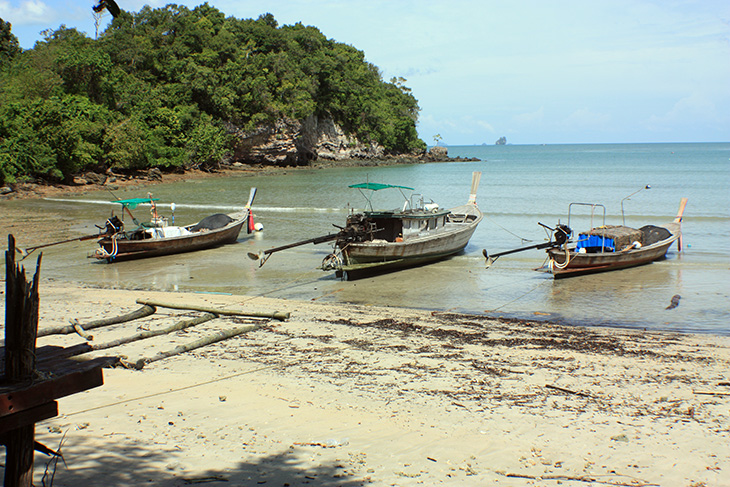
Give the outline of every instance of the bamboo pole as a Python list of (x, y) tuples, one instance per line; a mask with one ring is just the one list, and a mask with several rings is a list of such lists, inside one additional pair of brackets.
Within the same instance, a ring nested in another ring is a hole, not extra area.
[(69, 334), (78, 332), (77, 327), (81, 327), (82, 330), (87, 330), (135, 320), (154, 314), (156, 310), (155, 306), (144, 305), (139, 309), (121, 316), (108, 318), (97, 320), (84, 324), (80, 324), (77, 319), (71, 320), (71, 325), (62, 325), (54, 327), (45, 328), (38, 331), (38, 337), (59, 334)]
[(219, 316), (207, 313), (202, 316), (187, 320), (181, 321), (169, 327), (157, 330), (149, 330), (137, 333), (133, 335), (104, 343), (96, 344), (82, 343), (65, 349), (60, 353), (53, 354), (57, 358), (74, 356), (94, 351), (104, 350), (129, 343), (170, 333), (183, 330), (214, 319)]
[(291, 313), (278, 311), (272, 312), (251, 312), (236, 310), (231, 310), (217, 309), (209, 307), (192, 305), (186, 305), (170, 303), (163, 303), (158, 301), (146, 299), (137, 299), (137, 303), (151, 306), (185, 310), (192, 310), (211, 313), (220, 315), (235, 316), (242, 316), (268, 318), (276, 319), (282, 321), (289, 319)]
[(178, 346), (171, 350), (167, 351), (161, 352), (152, 357), (142, 358), (133, 363), (123, 363), (126, 367), (141, 370), (146, 364), (164, 359), (176, 355), (180, 354), (234, 337), (240, 334), (262, 328), (262, 324), (242, 326), (227, 330), (222, 330), (210, 335), (185, 345)]

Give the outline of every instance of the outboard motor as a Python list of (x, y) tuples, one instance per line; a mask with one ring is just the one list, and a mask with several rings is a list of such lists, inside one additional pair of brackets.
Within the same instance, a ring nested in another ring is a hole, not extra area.
[(113, 235), (123, 231), (124, 224), (117, 216), (113, 215), (105, 222), (105, 227), (99, 227), (97, 224), (96, 227), (102, 229), (101, 235)]
[(553, 242), (554, 246), (559, 247), (566, 243), (572, 235), (572, 229), (566, 225), (562, 224), (557, 224), (553, 234)]

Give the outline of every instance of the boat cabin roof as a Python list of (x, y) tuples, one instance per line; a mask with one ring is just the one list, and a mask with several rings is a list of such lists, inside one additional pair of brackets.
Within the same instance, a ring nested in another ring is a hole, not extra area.
[(365, 182), (367, 183), (360, 183), (348, 186), (349, 188), (358, 189), (365, 189), (375, 191), (392, 188), (414, 190), (414, 188), (404, 186), (394, 185), (379, 183)]
[(118, 203), (130, 209), (135, 209), (138, 204), (154, 202), (159, 200), (159, 198), (151, 198), (135, 198), (120, 200), (112, 201), (112, 203)]

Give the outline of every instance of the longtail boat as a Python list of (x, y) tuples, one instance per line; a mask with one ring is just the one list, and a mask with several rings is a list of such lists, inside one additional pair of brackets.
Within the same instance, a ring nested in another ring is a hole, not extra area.
[[(553, 229), (541, 224), (544, 228), (554, 231), (550, 241), (544, 243), (489, 255), (486, 250), (482, 250), (489, 267), (499, 256), (530, 249), (546, 249), (548, 260), (543, 269), (552, 274), (555, 279), (623, 269), (650, 263), (664, 258), (670, 246), (677, 241), (679, 251), (683, 250), (681, 225), (688, 198), (682, 198), (677, 215), (673, 221), (658, 225), (646, 225), (636, 229), (621, 225), (605, 225), (605, 207), (599, 204), (589, 203), (571, 203), (569, 207), (568, 225), (559, 224)], [(574, 231), (570, 228), (571, 211), (574, 206), (587, 206), (591, 208), (591, 215), (598, 208), (603, 210), (603, 224), (579, 234), (575, 240), (571, 240)]]
[[(337, 276), (346, 279), (354, 279), (365, 276), (433, 262), (458, 253), (465, 248), (484, 215), (476, 204), (476, 194), (481, 176), (481, 172), (473, 172), (470, 196), (466, 204), (450, 209), (443, 209), (433, 202), (425, 203), (420, 195), (406, 195), (405, 191), (415, 191), (410, 187), (368, 182), (348, 186), (362, 192), (367, 201), (367, 209), (360, 213), (351, 213), (339, 232), (267, 250), (259, 254), (248, 254), (251, 258), (260, 260), (262, 266), (272, 253), (303, 244), (334, 241), (334, 252), (323, 259), (322, 270), (334, 270)], [(373, 192), (383, 190), (399, 190), (404, 198), (403, 208), (385, 211), (373, 209), (371, 199), (364, 191)]]
[[(98, 241), (99, 248), (91, 256), (112, 263), (117, 261), (160, 256), (202, 250), (236, 242), (245, 223), (250, 234), (254, 229), (251, 207), (257, 188), (251, 188), (249, 199), (243, 211), (228, 215), (220, 213), (209, 216), (194, 224), (183, 226), (177, 226), (168, 224), (168, 218), (159, 216), (155, 198), (137, 198), (115, 201), (122, 205), (122, 211), (127, 213), (134, 221), (137, 227), (132, 230), (125, 230), (123, 221), (114, 215), (106, 221), (104, 234)], [(130, 210), (142, 203), (147, 203), (151, 205), (152, 218), (150, 222), (140, 224), (132, 215)]]
[(636, 229), (620, 225), (602, 225), (579, 234), (575, 244), (546, 249), (549, 257), (547, 267), (555, 279), (628, 268), (646, 264), (664, 258), (669, 248), (674, 242), (678, 242), (681, 251), (681, 224), (685, 207), (687, 203), (687, 198), (682, 198), (678, 213), (673, 221), (659, 225), (646, 225)]

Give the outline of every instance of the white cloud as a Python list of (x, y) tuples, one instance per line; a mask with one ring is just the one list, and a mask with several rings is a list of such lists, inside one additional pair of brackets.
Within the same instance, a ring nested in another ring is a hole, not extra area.
[(19, 5), (15, 6), (16, 2), (11, 3), (6, 1), (0, 2), (0, 17), (10, 22), (14, 25), (30, 25), (45, 22), (50, 22), (53, 18), (53, 10), (44, 2), (35, 0), (21, 1)]
[(701, 123), (702, 125), (709, 124), (722, 123), (724, 118), (724, 122), (727, 123), (728, 116), (720, 117), (714, 103), (704, 95), (700, 93), (693, 93), (679, 100), (664, 115), (650, 115), (647, 126), (651, 131), (666, 131), (678, 125), (693, 124)]
[(582, 127), (588, 127), (592, 128), (605, 126), (607, 124), (611, 121), (611, 116), (607, 114), (592, 111), (587, 108), (580, 108), (571, 113), (565, 120), (565, 124), (569, 127), (581, 128)]
[(545, 108), (541, 106), (538, 110), (532, 112), (522, 113), (516, 115), (512, 117), (512, 121), (518, 124), (523, 125), (538, 124), (543, 122), (545, 117), (544, 109)]
[(481, 120), (479, 120), (475, 122), (477, 126), (491, 133), (496, 133), (496, 132), (493, 126), (488, 122)]

